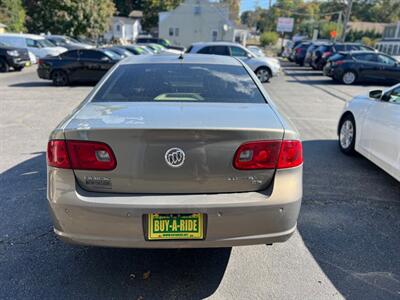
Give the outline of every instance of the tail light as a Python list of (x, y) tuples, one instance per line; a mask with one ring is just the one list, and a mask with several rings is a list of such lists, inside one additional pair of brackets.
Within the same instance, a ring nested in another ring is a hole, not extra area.
[(301, 48), (296, 48), (295, 50), (296, 54), (299, 54), (301, 52)]
[(325, 58), (326, 58), (332, 55), (332, 52), (328, 51), (328, 52), (323, 53), (322, 57)]
[(233, 164), (236, 169), (243, 170), (268, 169), (274, 169), (276, 168), (281, 169), (295, 167), (301, 165), (303, 161), (302, 146), (301, 142), (296, 140), (286, 140), (282, 141), (278, 140), (273, 140), (271, 141), (261, 141), (249, 142), (241, 145), (235, 153)]
[(342, 60), (338, 60), (340, 61), (333, 61), (332, 64), (333, 65), (335, 66), (344, 64), (346, 62)]
[(38, 60), (38, 65), (40, 65), (44, 64), (44, 61), (41, 59)]
[(66, 169), (85, 170), (103, 170), (103, 171), (115, 169), (117, 163), (112, 149), (106, 144), (98, 142), (85, 141), (63, 140), (53, 140), (48, 142), (47, 157), (49, 166)]

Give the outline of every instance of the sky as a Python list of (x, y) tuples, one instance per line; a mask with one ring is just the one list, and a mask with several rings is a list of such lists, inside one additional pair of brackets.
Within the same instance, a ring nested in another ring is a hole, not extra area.
[[(263, 8), (267, 8), (269, 4), (269, 0), (241, 0), (240, 3), (240, 13), (243, 13), (241, 12), (249, 10), (253, 10), (258, 6)], [(276, 2), (273, 0), (272, 3)]]

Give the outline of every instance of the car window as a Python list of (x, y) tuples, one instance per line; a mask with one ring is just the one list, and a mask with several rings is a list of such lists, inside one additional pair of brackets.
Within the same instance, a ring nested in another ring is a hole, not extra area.
[(396, 61), (393, 59), (387, 56), (379, 54), (378, 57), (378, 62), (382, 64), (388, 65), (392, 65), (392, 66), (396, 64)]
[(208, 46), (203, 48), (197, 53), (204, 54), (209, 54), (220, 55), (224, 55), (228, 56), (230, 55), (227, 46)]
[(230, 47), (231, 53), (231, 55), (235, 57), (245, 57), (247, 56), (247, 52), (243, 49), (242, 49), (239, 47), (232, 46)]
[(377, 56), (373, 53), (355, 53), (357, 54), (353, 54), (353, 56), (356, 60), (360, 61), (371, 62), (377, 62)]
[(122, 65), (117, 68), (103, 85), (93, 98), (92, 102), (166, 102), (170, 101), (185, 102), (251, 103), (265, 103), (265, 100), (252, 78), (242, 66), (221, 65), (213, 64), (180, 64), (176, 63), (172, 64), (164, 63), (166, 64), (142, 64)]
[(99, 60), (107, 56), (104, 55), (106, 54), (101, 53), (100, 51), (90, 50), (80, 50), (80, 58), (83, 59), (92, 59)]
[(65, 52), (60, 55), (63, 59), (77, 59), (78, 57), (78, 51), (76, 50), (73, 50)]
[[(121, 55), (120, 55), (117, 53), (110, 50), (103, 50), (106, 55), (110, 58), (114, 60), (116, 60), (121, 59)], [(102, 59), (106, 56), (102, 55), (104, 56), (100, 57), (100, 59)]]
[(397, 87), (391, 91), (386, 95), (383, 97), (386, 98), (388, 102), (398, 104), (400, 105), (400, 87)]
[(26, 41), (26, 43), (28, 47), (37, 48), (41, 48), (41, 46), (38, 42), (38, 40), (34, 40), (34, 39), (27, 38)]

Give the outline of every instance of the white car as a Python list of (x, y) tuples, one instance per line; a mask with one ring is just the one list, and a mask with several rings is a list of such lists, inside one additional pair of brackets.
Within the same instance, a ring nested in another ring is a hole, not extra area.
[(258, 57), (246, 48), (241, 45), (237, 43), (227, 42), (210, 42), (204, 43), (194, 43), (188, 48), (187, 53), (209, 54), (218, 55), (232, 56), (238, 58), (248, 65), (253, 71), (261, 82), (267, 82), (271, 77), (276, 76), (280, 73), (281, 67), (278, 59), (269, 57)]
[(399, 181), (400, 181), (400, 84), (384, 91), (380, 90), (371, 91), (368, 95), (356, 97), (346, 104), (344, 111), (340, 119), (338, 128), (339, 142), (340, 149), (347, 154), (352, 154), (358, 152), (370, 160)]
[(14, 47), (23, 48), (34, 54), (37, 58), (43, 58), (47, 56), (56, 56), (68, 50), (63, 47), (56, 46), (41, 36), (32, 34), (21, 34), (5, 33), (0, 35), (0, 42), (5, 43)]

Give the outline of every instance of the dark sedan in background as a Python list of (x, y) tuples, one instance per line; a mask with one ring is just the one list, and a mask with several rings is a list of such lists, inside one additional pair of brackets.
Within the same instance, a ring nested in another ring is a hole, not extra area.
[(30, 63), (29, 52), (25, 49), (13, 47), (0, 42), (0, 72), (8, 72), (12, 67), (16, 71), (20, 71), (24, 68), (26, 64)]
[(303, 66), (307, 51), (312, 42), (308, 41), (307, 42), (303, 42), (298, 45), (293, 49), (294, 53), (294, 59), (293, 57), (294, 62), (300, 65), (301, 66)]
[(382, 53), (367, 51), (354, 51), (350, 52), (342, 52), (335, 55), (330, 59), (324, 69), (324, 75), (332, 77), (335, 80), (348, 85), (358, 82), (379, 82), (387, 84), (395, 84), (400, 82), (400, 63), (393, 58)]
[(105, 49), (81, 49), (79, 50), (72, 50), (65, 52), (58, 56), (52, 57), (47, 57), (39, 60), (37, 73), (40, 78), (45, 79), (52, 80), (55, 86), (64, 86), (74, 82), (98, 82), (106, 72), (116, 63), (121, 60), (121, 56), (112, 51)]

